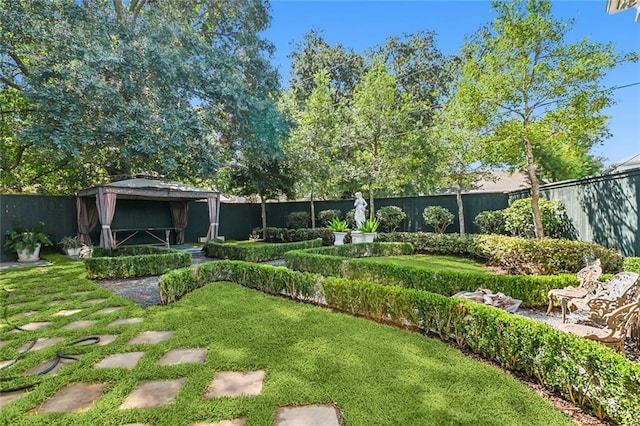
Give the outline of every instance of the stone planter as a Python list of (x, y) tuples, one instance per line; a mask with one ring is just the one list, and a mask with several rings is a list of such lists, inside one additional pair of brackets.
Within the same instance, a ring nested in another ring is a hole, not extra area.
[(373, 232), (375, 233), (364, 232), (363, 234), (365, 243), (373, 243), (377, 234), (377, 233)]
[(67, 248), (65, 251), (67, 255), (67, 256), (74, 257), (78, 257), (80, 254), (81, 248), (79, 247), (75, 248)]
[(334, 236), (334, 245), (343, 245), (344, 243), (344, 239), (347, 234), (347, 232), (339, 232), (335, 231), (333, 232)]
[(23, 263), (35, 262), (39, 260), (39, 256), (41, 245), (42, 244), (37, 244), (33, 252), (31, 252), (31, 253), (26, 250), (19, 250), (17, 251), (18, 257), (18, 262)]
[(365, 241), (365, 235), (363, 232), (359, 231), (352, 231), (351, 233), (352, 243), (356, 244), (359, 243), (364, 243)]

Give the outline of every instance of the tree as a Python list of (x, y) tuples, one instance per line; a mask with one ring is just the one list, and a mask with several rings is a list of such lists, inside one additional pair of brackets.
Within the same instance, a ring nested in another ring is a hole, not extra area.
[(543, 157), (551, 157), (553, 146), (565, 146), (584, 153), (607, 135), (607, 119), (602, 110), (612, 103), (611, 89), (603, 88), (599, 83), (606, 72), (617, 64), (634, 58), (615, 54), (613, 44), (605, 45), (584, 39), (574, 43), (565, 42), (572, 22), (555, 19), (551, 12), (551, 2), (544, 0), (513, 0), (506, 2), (493, 1), (493, 8), (498, 15), (489, 28), (482, 28), (466, 44), (463, 50), (463, 74), (466, 84), (460, 88), (468, 103), (487, 116), (486, 127), (492, 137), (487, 146), (494, 149), (489, 155), (496, 161), (526, 171), (531, 185), (532, 207), (536, 237), (544, 237), (539, 207), (540, 192), (539, 187)]

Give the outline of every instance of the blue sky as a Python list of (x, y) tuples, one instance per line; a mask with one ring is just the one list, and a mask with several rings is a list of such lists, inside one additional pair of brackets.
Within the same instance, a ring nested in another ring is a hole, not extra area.
[[(271, 0), (271, 26), (263, 35), (277, 46), (273, 61), (280, 73), (285, 86), (288, 79), (290, 63), (288, 57), (296, 43), (302, 40), (304, 34), (312, 28), (322, 31), (323, 36), (328, 43), (342, 45), (362, 53), (374, 46), (383, 44), (387, 37), (422, 30), (434, 30), (437, 35), (437, 47), (446, 54), (458, 53), (465, 36), (471, 34), (481, 25), (490, 23), (494, 16), (490, 8), (490, 2), (482, 0), (468, 1), (451, 0), (447, 1), (384, 1), (332, 0), (316, 1), (294, 0)], [(564, 1), (554, 0), (553, 5), (553, 15), (566, 19), (576, 19), (570, 35), (571, 41), (586, 37), (598, 42), (613, 42), (619, 52), (640, 51), (640, 24), (634, 21), (636, 10), (632, 9), (612, 15), (605, 13), (606, 0), (586, 0)], [(594, 148), (593, 153), (606, 158), (605, 164), (618, 161), (640, 152), (640, 84), (615, 91), (617, 104), (606, 111), (611, 117), (609, 128), (612, 135), (603, 145)], [(621, 86), (640, 82), (640, 63), (621, 65), (609, 73), (603, 83), (608, 86)]]

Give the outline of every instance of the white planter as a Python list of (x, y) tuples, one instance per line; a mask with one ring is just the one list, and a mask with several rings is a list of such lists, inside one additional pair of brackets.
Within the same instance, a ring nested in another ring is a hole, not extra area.
[(41, 246), (42, 245), (38, 243), (35, 248), (35, 250), (31, 253), (30, 253), (26, 250), (19, 250), (17, 251), (18, 257), (18, 262), (24, 263), (35, 262), (39, 260), (39, 255)]
[(377, 234), (378, 233), (371, 233), (365, 232), (363, 233), (364, 237), (364, 242), (367, 243), (373, 243)]
[(78, 257), (80, 253), (81, 249), (80, 247), (76, 248), (69, 248), (65, 250), (67, 255), (73, 257)]
[(344, 239), (347, 234), (347, 232), (339, 232), (335, 231), (333, 232), (334, 236), (334, 245), (343, 245), (344, 243)]
[(365, 235), (363, 232), (359, 231), (352, 231), (351, 234), (352, 243), (356, 244), (359, 243), (364, 243), (365, 241)]

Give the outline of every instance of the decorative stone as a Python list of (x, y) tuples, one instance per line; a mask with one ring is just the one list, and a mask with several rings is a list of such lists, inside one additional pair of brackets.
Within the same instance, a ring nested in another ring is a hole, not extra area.
[(186, 382), (186, 378), (178, 378), (180, 379), (148, 381), (141, 382), (120, 406), (119, 409), (142, 408), (148, 408), (161, 406), (169, 404), (175, 400), (177, 394)]
[(119, 319), (112, 322), (108, 324), (108, 326), (129, 325), (139, 323), (143, 321), (143, 318), (122, 318), (124, 319)]
[(33, 410), (34, 414), (57, 412), (76, 412), (88, 410), (94, 402), (100, 398), (108, 385), (107, 383), (73, 383), (64, 387), (41, 405)]
[(261, 393), (263, 381), (266, 373), (262, 370), (257, 371), (241, 372), (228, 371), (222, 372), (217, 372), (205, 393), (205, 398), (231, 397), (246, 396), (255, 396)]
[(309, 405), (307, 406), (299, 406), (281, 407), (276, 412), (276, 417), (274, 422), (274, 426), (341, 426), (339, 410), (334, 405)]
[(184, 349), (173, 349), (166, 353), (156, 364), (159, 365), (173, 365), (183, 363), (204, 363), (207, 353), (207, 348), (186, 348)]
[(146, 331), (141, 333), (140, 333), (131, 339), (128, 343), (129, 345), (138, 344), (155, 344), (169, 339), (176, 331)]
[(107, 356), (101, 361), (95, 365), (95, 368), (120, 368), (133, 369), (140, 359), (144, 354), (144, 352), (132, 352), (128, 353), (121, 353), (109, 355)]
[(97, 323), (97, 321), (93, 320), (81, 320), (77, 321), (74, 321), (61, 328), (67, 330), (71, 329), (86, 328), (91, 326)]

